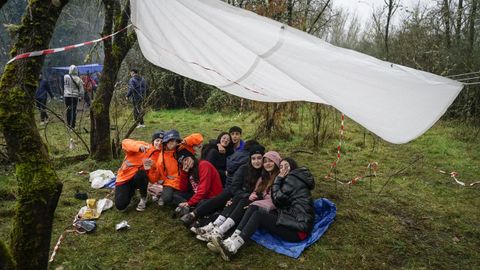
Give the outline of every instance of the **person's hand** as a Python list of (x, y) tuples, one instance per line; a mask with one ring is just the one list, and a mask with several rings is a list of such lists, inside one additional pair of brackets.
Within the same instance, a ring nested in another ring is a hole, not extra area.
[(189, 207), (188, 203), (187, 202), (183, 202), (179, 204), (178, 207), (184, 208)]
[(226, 153), (226, 149), (219, 143), (217, 144), (218, 150), (219, 152), (223, 154)]
[(194, 163), (193, 158), (191, 157), (187, 157), (185, 158), (184, 158), (182, 162), (183, 167), (182, 169), (186, 172), (187, 172), (193, 167)]
[(143, 153), (146, 153), (151, 146), (149, 145), (142, 145), (141, 147), (140, 145), (139, 151)]
[(128, 99), (128, 96), (125, 96), (125, 98), (128, 102), (129, 97)]
[(153, 160), (149, 158), (145, 158), (147, 159), (143, 159), (143, 165), (145, 170), (149, 170), (152, 166), (153, 164)]
[(254, 201), (258, 199), (258, 197), (256, 193), (257, 192), (254, 192), (250, 194), (249, 199), (250, 201)]
[(233, 202), (231, 198), (230, 200), (228, 200), (225, 206), (227, 207), (231, 205)]
[(283, 161), (280, 165), (280, 171), (278, 176), (283, 177), (283, 178), (287, 176), (287, 175), (290, 171), (290, 166), (288, 162)]
[(281, 168), (278, 176), (282, 177), (286, 177), (288, 174), (290, 170), (290, 168), (285, 166), (286, 167)]

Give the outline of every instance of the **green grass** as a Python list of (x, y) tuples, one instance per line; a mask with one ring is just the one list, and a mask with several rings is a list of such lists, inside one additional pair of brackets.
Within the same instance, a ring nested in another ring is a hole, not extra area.
[[(346, 119), (346, 140), (342, 150), (342, 158), (338, 165), (338, 179), (349, 180), (363, 173), (368, 163), (375, 161), (379, 163), (378, 177), (364, 180), (353, 186), (342, 185), (324, 178), (336, 156), (337, 139), (329, 141), (320, 149), (315, 150), (306, 135), (308, 119), (305, 119), (300, 133), (300, 124), (291, 122), (284, 125), (294, 132), (289, 141), (260, 139), (269, 149), (278, 151), (284, 156), (292, 156), (312, 171), (316, 178), (315, 198), (328, 198), (337, 204), (337, 218), (324, 236), (315, 244), (306, 250), (298, 260), (279, 255), (252, 242), (243, 247), (232, 262), (226, 263), (217, 255), (212, 253), (176, 220), (171, 218), (171, 210), (150, 204), (145, 212), (139, 213), (132, 207), (125, 213), (111, 209), (104, 213), (98, 221), (98, 229), (90, 235), (67, 235), (51, 268), (76, 269), (480, 269), (480, 185), (473, 188), (459, 187), (447, 174), (441, 174), (438, 170), (459, 172), (461, 180), (467, 182), (479, 181), (480, 163), (480, 140), (468, 140), (461, 136), (468, 133), (468, 127), (449, 122), (440, 122), (418, 139), (405, 145), (393, 145), (377, 139), (373, 150), (373, 136), (367, 133), (364, 145), (363, 128)], [(117, 160), (106, 163), (98, 163), (89, 159), (82, 162), (68, 161), (65, 157), (87, 153), (79, 145), (73, 150), (68, 150), (68, 137), (59, 122), (53, 121), (41, 134), (47, 134), (58, 173), (65, 186), (56, 212), (52, 241), (53, 248), (58, 237), (84, 203), (73, 198), (76, 190), (87, 191), (92, 198), (104, 198), (110, 191), (90, 189), (87, 177), (76, 175), (80, 170), (110, 169), (116, 171), (121, 161)], [(149, 113), (146, 117), (147, 128), (134, 130), (132, 138), (148, 140), (153, 130), (177, 128), (183, 135), (199, 131), (207, 138), (215, 138), (217, 134), (233, 125), (241, 125), (248, 140), (258, 124), (258, 117), (251, 114), (204, 113), (197, 110), (170, 110)], [(14, 207), (15, 179), (10, 169), (0, 175), (0, 237), (8, 242)], [(116, 232), (114, 226), (122, 220), (127, 220), (131, 226), (129, 231)], [(390, 175), (405, 167), (405, 171), (393, 177), (380, 195), (378, 193)], [(312, 151), (313, 155), (293, 152), (299, 149)], [(424, 156), (417, 163), (409, 164), (418, 156)], [(81, 134), (88, 140), (89, 134)]]

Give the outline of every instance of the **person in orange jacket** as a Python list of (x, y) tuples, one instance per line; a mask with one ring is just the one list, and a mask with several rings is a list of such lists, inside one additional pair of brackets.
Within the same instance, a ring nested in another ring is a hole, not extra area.
[(178, 161), (177, 162), (179, 144), (182, 142), (179, 132), (176, 130), (170, 130), (165, 132), (162, 145), (162, 150), (156, 162), (157, 172), (157, 178), (163, 185), (163, 190), (161, 196), (158, 200), (158, 205), (162, 206), (165, 205), (176, 205), (183, 200), (179, 191), (180, 187), (179, 180), (179, 175), (180, 169)]
[(196, 133), (186, 137), (182, 140), (178, 131), (174, 130), (169, 131), (165, 132), (163, 143), (163, 150), (158, 159), (157, 164), (159, 178), (163, 183), (163, 189), (161, 197), (158, 201), (159, 206), (166, 205), (164, 204), (175, 206), (184, 201), (189, 196), (180, 190), (180, 175), (182, 159), (188, 155), (194, 155), (196, 150), (200, 149), (203, 142), (203, 135)]
[(178, 151), (182, 151), (184, 149), (194, 155), (197, 153), (201, 153), (203, 145), (203, 136), (199, 133), (194, 133), (184, 138), (181, 143)]
[(121, 167), (118, 171), (115, 186), (115, 205), (118, 210), (124, 210), (129, 204), (137, 188), (139, 190), (141, 198), (136, 208), (137, 211), (144, 211), (146, 206), (148, 182), (156, 183), (157, 179), (157, 171), (156, 162), (159, 156), (162, 146), (162, 142), (164, 135), (164, 131), (157, 131), (152, 136), (152, 140), (151, 144), (146, 142), (129, 139), (124, 139), (122, 142), (122, 148), (125, 153), (125, 157)]

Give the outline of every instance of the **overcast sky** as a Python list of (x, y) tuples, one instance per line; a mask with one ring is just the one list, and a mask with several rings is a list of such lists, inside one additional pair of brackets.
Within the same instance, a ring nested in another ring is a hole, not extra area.
[[(376, 9), (385, 5), (385, 0), (333, 0), (333, 4), (338, 7), (342, 7), (348, 10), (352, 13), (356, 12), (359, 18), (363, 23), (370, 19), (372, 12), (374, 8)], [(402, 5), (406, 7), (411, 9), (419, 3), (421, 7), (431, 5), (436, 2), (432, 0), (400, 0)], [(397, 17), (400, 16), (403, 11), (399, 10), (396, 15)]]

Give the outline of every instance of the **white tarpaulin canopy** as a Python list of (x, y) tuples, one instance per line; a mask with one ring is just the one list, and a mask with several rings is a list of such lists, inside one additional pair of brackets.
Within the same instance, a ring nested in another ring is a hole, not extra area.
[(336, 47), (320, 39), (275, 21), (216, 0), (131, 0), (132, 19), (143, 55), (154, 64), (184, 76), (215, 86), (227, 92), (244, 98), (266, 102), (307, 101), (330, 104), (377, 135), (392, 143), (405, 143), (421, 135), (440, 118), (462, 89), (462, 84), (443, 77), (387, 62), (350, 50)]

